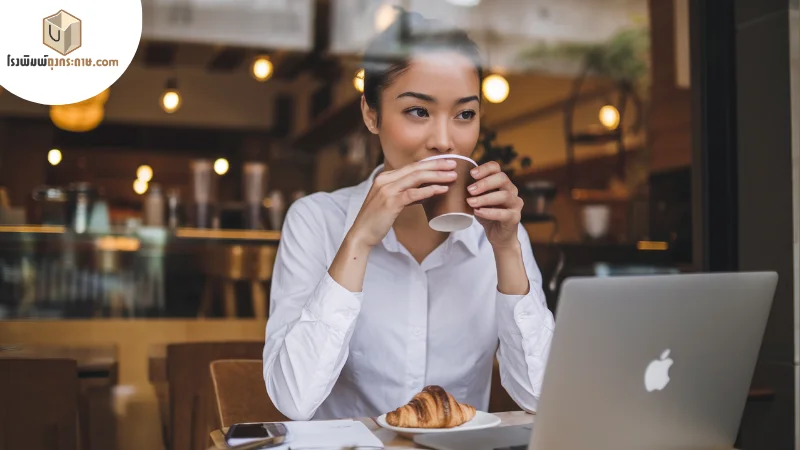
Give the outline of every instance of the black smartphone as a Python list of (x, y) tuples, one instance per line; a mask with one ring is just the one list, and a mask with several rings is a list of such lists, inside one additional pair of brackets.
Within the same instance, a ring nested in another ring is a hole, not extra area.
[(233, 424), (228, 430), (225, 437), (227, 443), (230, 447), (259, 442), (265, 447), (273, 445), (279, 445), (283, 442), (287, 433), (287, 429), (283, 423), (270, 423), (257, 422), (253, 423), (241, 423)]

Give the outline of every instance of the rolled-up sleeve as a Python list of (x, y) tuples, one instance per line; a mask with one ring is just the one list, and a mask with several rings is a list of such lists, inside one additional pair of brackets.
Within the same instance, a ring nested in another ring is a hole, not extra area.
[(293, 203), (287, 214), (274, 267), (270, 303), (270, 314), (266, 329), (265, 347), (263, 353), (263, 372), (267, 393), (278, 410), (290, 420), (309, 420), (330, 393), (347, 359), (350, 338), (361, 306), (362, 293), (348, 291), (329, 276), (326, 257), (322, 240), (325, 236), (322, 215), (306, 198)]
[(530, 285), (530, 291), (525, 295), (507, 295), (497, 292), (496, 306), (499, 339), (500, 343), (497, 353), (502, 384), (512, 398), (520, 407), (529, 412), (535, 412), (541, 392), (541, 386), (548, 357), (555, 324), (553, 315), (547, 306), (542, 286), (542, 277), (533, 255), (531, 244), (525, 229), (520, 225), (519, 235), (523, 256), (523, 261)]

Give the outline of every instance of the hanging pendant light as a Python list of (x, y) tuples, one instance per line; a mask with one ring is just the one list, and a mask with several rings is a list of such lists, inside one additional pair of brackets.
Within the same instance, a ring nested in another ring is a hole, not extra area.
[(85, 132), (93, 130), (101, 123), (104, 118), (104, 106), (107, 101), (110, 94), (110, 89), (106, 89), (97, 95), (86, 100), (72, 104), (64, 105), (54, 105), (50, 107), (49, 114), (52, 122), (59, 128), (66, 131), (77, 132)]
[(182, 99), (178, 87), (177, 80), (174, 78), (169, 78), (167, 82), (163, 93), (160, 99), (160, 105), (164, 111), (171, 114), (177, 111), (180, 107), (182, 103)]
[(251, 74), (253, 78), (260, 82), (264, 82), (270, 79), (272, 76), (274, 69), (273, 63), (271, 61), (266, 55), (261, 55), (255, 58), (251, 66)]

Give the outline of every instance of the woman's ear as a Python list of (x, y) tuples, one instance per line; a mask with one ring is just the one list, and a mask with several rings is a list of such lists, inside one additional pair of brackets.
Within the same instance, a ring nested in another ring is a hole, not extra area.
[(377, 120), (377, 111), (370, 108), (366, 102), (365, 98), (362, 94), (361, 99), (361, 104), (362, 116), (365, 124), (367, 128), (371, 133), (376, 134), (378, 133)]

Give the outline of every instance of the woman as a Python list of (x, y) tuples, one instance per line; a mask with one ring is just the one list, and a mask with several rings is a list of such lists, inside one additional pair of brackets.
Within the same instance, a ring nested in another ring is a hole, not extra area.
[[(515, 187), (494, 161), (473, 169), (469, 201), (477, 219), (469, 229), (444, 234), (430, 229), (420, 201), (445, 192), (456, 177), (452, 160), (419, 161), (436, 154), (472, 155), (479, 137), (481, 71), (477, 46), (463, 33), (426, 33), (433, 25), (417, 14), (406, 14), (374, 40), (366, 53), (362, 116), (369, 131), (379, 137), (385, 162), (363, 183), (331, 193), (316, 193), (295, 202), (287, 213), (275, 266), (263, 359), (266, 390), (279, 411), (292, 420), (377, 416), (404, 405), (426, 385), (439, 384), (459, 401), (487, 410), (494, 355), (498, 358), (503, 386), (524, 410), (535, 411), (554, 325), (541, 288), (541, 279), (526, 232), (519, 223), (522, 204)], [(414, 35), (403, 33), (403, 19)]]

